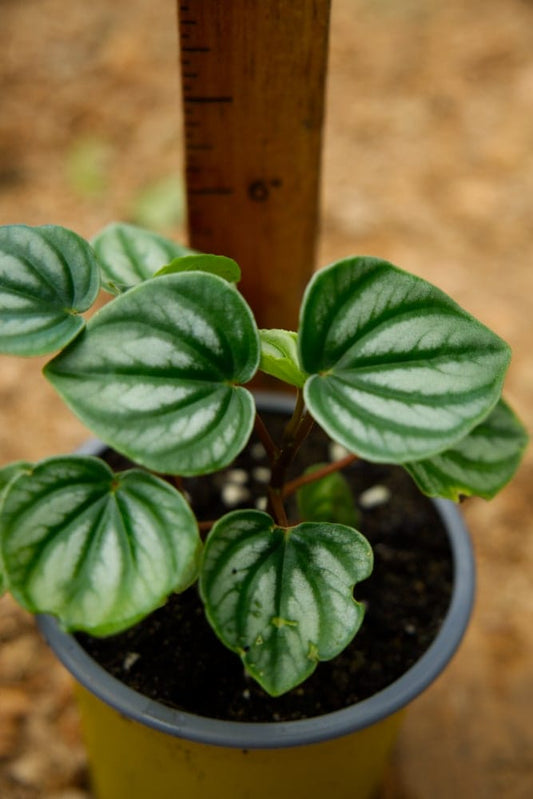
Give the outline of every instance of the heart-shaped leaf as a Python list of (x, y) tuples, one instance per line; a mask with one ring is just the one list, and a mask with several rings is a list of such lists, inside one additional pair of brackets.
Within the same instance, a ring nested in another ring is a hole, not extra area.
[(527, 432), (505, 401), (500, 400), (492, 412), (464, 438), (448, 450), (430, 459), (404, 464), (422, 492), (430, 496), (437, 496), (457, 501), (464, 496), (476, 495), (488, 499), (494, 497), (510, 480), (517, 469), (528, 441)]
[(259, 341), (254, 319), (243, 298), (231, 284), (213, 275), (191, 272), (160, 277), (137, 286), (102, 308), (90, 321), (85, 333), (46, 367), (45, 374), (81, 420), (101, 439), (136, 462), (162, 473), (193, 475), (217, 470), (230, 463), (245, 446), (254, 424), (255, 406), (251, 392), (236, 384), (248, 382), (255, 373), (259, 360)]
[(171, 263), (163, 267), (155, 273), (155, 276), (190, 271), (201, 271), (216, 275), (232, 283), (238, 283), (241, 278), (241, 270), (237, 263), (232, 259), (225, 256), (204, 254), (197, 254), (193, 255), (186, 255), (172, 260)]
[(296, 332), (279, 329), (260, 329), (261, 351), (260, 368), (263, 372), (298, 388), (302, 388), (308, 376), (300, 368), (297, 342), (297, 336)]
[[(297, 498), (299, 512), (301, 520), (317, 522), (334, 522), (352, 527), (356, 527), (359, 523), (359, 515), (355, 505), (353, 493), (346, 478), (342, 473), (337, 471), (320, 478), (313, 482), (304, 484), (298, 489)], [(306, 470), (305, 474), (313, 474), (326, 464), (317, 464)]]
[(92, 244), (101, 266), (103, 288), (113, 294), (120, 293), (152, 277), (157, 271), (175, 258), (189, 254), (193, 251), (160, 235), (136, 226), (124, 223), (111, 223), (93, 238)]
[(31, 470), (31, 464), (25, 461), (16, 461), (0, 469), (0, 597), (7, 589), (7, 576), (3, 564), (1, 543), (3, 534), (2, 513), (3, 500), (11, 483), (23, 472)]
[(73, 232), (58, 226), (29, 227), (24, 225), (0, 226), (0, 352), (24, 356), (47, 354), (64, 347), (80, 332), (86, 323), (79, 314), (91, 307), (99, 292), (99, 268), (92, 249), (83, 239)]
[(312, 673), (319, 661), (333, 658), (351, 641), (361, 623), (365, 610), (353, 597), (353, 586), (370, 575), (372, 568), (372, 552), (366, 539), (358, 532), (342, 525), (305, 523), (286, 529), (278, 528), (268, 514), (252, 510), (231, 512), (216, 523), (207, 539), (200, 577), (200, 589), (209, 621), (224, 644), (240, 655), (247, 670), (271, 695), (279, 695), (298, 685)]
[(160, 605), (171, 592), (184, 590), (196, 577), (201, 546), (196, 521), (184, 498), (166, 482), (139, 470), (133, 470), (116, 475), (99, 459), (87, 456), (53, 457), (34, 466), (32, 474), (21, 474), (9, 487), (3, 506), (2, 553), (10, 590), (18, 602), (31, 612), (50, 613), (59, 617), (66, 629), (80, 629), (99, 635), (106, 635), (127, 628)]
[(443, 451), (457, 442), (488, 414), (500, 397), (504, 374), (510, 358), (510, 351), (506, 344), (434, 286), (379, 259), (360, 257), (341, 261), (317, 273), (308, 286), (302, 306), (299, 341), (302, 367), (311, 375), (304, 388), (305, 400), (312, 415), (334, 440), (368, 460), (400, 463), (421, 459)]

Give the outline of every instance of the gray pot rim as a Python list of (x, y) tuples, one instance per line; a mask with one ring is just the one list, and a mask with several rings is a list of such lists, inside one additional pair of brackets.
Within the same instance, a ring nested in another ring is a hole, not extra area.
[[(448, 533), (452, 556), (454, 580), (450, 605), (439, 632), (430, 646), (418, 661), (396, 681), (371, 697), (349, 707), (320, 716), (298, 721), (254, 723), (226, 721), (199, 716), (173, 709), (148, 698), (128, 687), (108, 673), (92, 659), (71, 635), (62, 631), (56, 619), (45, 615), (38, 617), (38, 625), (43, 636), (58, 658), (80, 684), (105, 703), (125, 716), (163, 733), (201, 743), (234, 748), (259, 749), (281, 748), (318, 743), (357, 731), (376, 723), (406, 706), (432, 683), (451, 660), (465, 633), (472, 611), (475, 592), (475, 563), (470, 537), (457, 506), (448, 500), (435, 499), (434, 503)], [(256, 392), (257, 402), (266, 410), (291, 410), (294, 402), (290, 397), (262, 392)], [(77, 452), (96, 455), (102, 448), (101, 442), (90, 441)]]

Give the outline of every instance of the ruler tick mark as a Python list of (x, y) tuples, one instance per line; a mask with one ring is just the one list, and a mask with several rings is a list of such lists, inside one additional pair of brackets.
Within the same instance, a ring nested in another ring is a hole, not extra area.
[(189, 189), (189, 194), (195, 196), (225, 196), (233, 194), (233, 189), (229, 187), (218, 187), (204, 187), (196, 189), (192, 188)]
[(183, 98), (185, 103), (203, 104), (216, 103), (233, 103), (233, 96), (210, 96), (202, 95), (194, 96), (190, 95)]

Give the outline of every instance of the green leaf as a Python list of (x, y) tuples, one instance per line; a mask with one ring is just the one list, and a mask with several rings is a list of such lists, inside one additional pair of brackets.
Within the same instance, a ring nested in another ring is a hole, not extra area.
[(8, 492), (10, 486), (19, 475), (32, 469), (32, 465), (25, 461), (16, 461), (0, 469), (0, 598), (7, 589), (7, 577), (3, 563), (1, 542), (3, 537), (3, 519), (2, 512), (4, 500)]
[(260, 367), (261, 371), (298, 388), (302, 388), (307, 378), (306, 373), (300, 368), (297, 341), (297, 336), (296, 332), (279, 329), (263, 329), (259, 331), (261, 343), (261, 356)]
[(7, 576), (3, 564), (1, 543), (3, 535), (2, 508), (4, 499), (11, 484), (20, 474), (31, 469), (32, 465), (25, 461), (16, 461), (0, 469), (0, 597), (7, 589)]
[(518, 467), (528, 441), (527, 432), (505, 401), (500, 400), (492, 412), (464, 438), (447, 451), (428, 459), (403, 465), (413, 478), (422, 492), (430, 496), (437, 496), (457, 501), (462, 497), (474, 495), (489, 499), (495, 496), (510, 480)]
[[(352, 527), (356, 527), (359, 523), (359, 515), (355, 506), (353, 493), (346, 478), (342, 473), (337, 471), (329, 474), (313, 482), (302, 485), (297, 491), (297, 498), (299, 513), (302, 520), (316, 522), (332, 522)], [(327, 464), (316, 464), (305, 471), (305, 475), (314, 473)]]
[(32, 469), (32, 464), (26, 461), (20, 460), (11, 463), (0, 469), (0, 504), (3, 498), (4, 493), (12, 481), (22, 473)]
[(200, 271), (216, 275), (232, 283), (238, 283), (241, 278), (241, 271), (239, 266), (233, 259), (223, 256), (217, 255), (198, 254), (194, 255), (186, 255), (175, 259), (169, 264), (163, 267), (155, 273), (155, 276), (191, 271)]
[(102, 308), (91, 320), (84, 334), (45, 368), (45, 374), (79, 418), (101, 439), (136, 462), (162, 473), (193, 475), (217, 470), (230, 463), (246, 444), (254, 424), (255, 406), (251, 392), (236, 384), (247, 382), (254, 376), (259, 360), (258, 332), (250, 310), (234, 286), (213, 275), (193, 272), (165, 276), (139, 285)]
[(171, 592), (184, 590), (196, 577), (201, 546), (195, 519), (183, 497), (166, 482), (139, 470), (132, 470), (116, 475), (101, 461), (94, 457), (72, 456), (47, 459), (36, 465), (31, 475), (23, 474), (12, 484), (4, 501), (2, 553), (11, 591), (16, 600), (29, 611), (57, 615), (66, 629), (84, 630), (96, 635), (107, 635), (127, 628), (161, 605)]
[(103, 288), (114, 294), (126, 291), (131, 287), (152, 278), (157, 271), (173, 259), (193, 252), (189, 249), (175, 243), (158, 234), (133, 225), (122, 223), (111, 223), (93, 238), (92, 244), (100, 262)]
[(304, 397), (311, 414), (331, 437), (351, 451), (373, 461), (400, 463), (423, 459), (443, 451), (457, 442), (487, 415), (499, 399), (505, 372), (510, 359), (510, 350), (504, 342), (434, 286), (379, 259), (359, 257), (338, 262), (316, 274), (308, 286), (302, 306), (299, 342), (302, 367), (312, 375), (304, 386)]
[(62, 348), (75, 338), (85, 325), (80, 313), (90, 308), (97, 296), (99, 289), (99, 268), (92, 249), (83, 239), (73, 232), (58, 226), (29, 227), (22, 225), (0, 226), (0, 351), (4, 353), (25, 356), (46, 354)]
[(341, 525), (304, 523), (288, 529), (278, 528), (268, 514), (251, 510), (230, 512), (214, 525), (207, 541), (200, 573), (200, 589), (209, 621), (224, 644), (240, 655), (247, 670), (271, 695), (279, 695), (295, 687), (311, 674), (319, 661), (334, 658), (351, 641), (362, 621), (364, 608), (353, 599), (353, 586), (370, 575), (372, 568), (372, 554), (369, 544), (359, 532)]

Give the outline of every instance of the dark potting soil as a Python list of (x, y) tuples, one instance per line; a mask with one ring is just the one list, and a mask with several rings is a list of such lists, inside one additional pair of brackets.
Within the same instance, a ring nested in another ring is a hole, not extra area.
[[(434, 639), (449, 605), (453, 574), (450, 549), (441, 520), (431, 501), (420, 494), (403, 468), (356, 462), (344, 471), (351, 484), (361, 516), (359, 528), (373, 546), (375, 561), (372, 577), (356, 586), (355, 596), (367, 606), (361, 630), (344, 652), (332, 661), (320, 663), (312, 676), (302, 685), (283, 696), (271, 699), (252, 679), (246, 676), (239, 657), (225, 648), (218, 640), (207, 622), (195, 587), (171, 597), (167, 604), (128, 631), (102, 639), (77, 635), (84, 648), (111, 674), (134, 689), (167, 705), (199, 715), (228, 720), (269, 722), (307, 718), (340, 709), (368, 697), (389, 685), (415, 663)], [(231, 509), (253, 506), (265, 496), (266, 459), (262, 447), (254, 437), (233, 465), (222, 474), (183, 481), (198, 520), (212, 520)], [(292, 476), (298, 475), (311, 463), (330, 460), (330, 442), (320, 429), (315, 428), (296, 460)], [(278, 414), (261, 414), (276, 441), (288, 417)], [(104, 458), (117, 470), (131, 466), (111, 451)]]

